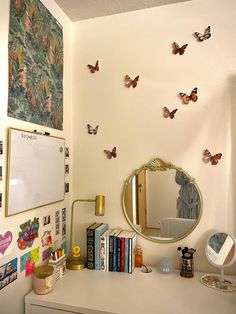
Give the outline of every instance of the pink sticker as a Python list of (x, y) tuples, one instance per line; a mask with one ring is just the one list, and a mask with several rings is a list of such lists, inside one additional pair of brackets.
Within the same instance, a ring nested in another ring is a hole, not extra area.
[(7, 231), (4, 236), (0, 235), (0, 253), (2, 253), (4, 255), (5, 252), (11, 243), (12, 241), (12, 237), (13, 239), (12, 233), (11, 231)]

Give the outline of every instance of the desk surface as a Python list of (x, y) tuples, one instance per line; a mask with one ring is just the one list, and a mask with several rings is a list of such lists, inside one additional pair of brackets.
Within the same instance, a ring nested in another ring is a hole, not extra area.
[(105, 272), (85, 269), (80, 271), (67, 270), (66, 274), (57, 282), (53, 291), (46, 295), (37, 295), (32, 291), (25, 297), (26, 309), (32, 304), (64, 310), (91, 314), (92, 313), (145, 314), (154, 314), (158, 313), (165, 314), (179, 313), (184, 314), (236, 314), (236, 292), (221, 292), (207, 287), (200, 283), (200, 278), (203, 274), (195, 272), (194, 278), (182, 278), (177, 273), (171, 274), (159, 274), (157, 270), (153, 269), (153, 272), (148, 274), (142, 273), (140, 269), (136, 268), (132, 274), (113, 272)]

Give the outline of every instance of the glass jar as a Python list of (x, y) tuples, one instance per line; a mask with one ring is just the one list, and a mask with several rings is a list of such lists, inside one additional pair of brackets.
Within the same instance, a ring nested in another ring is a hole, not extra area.
[(53, 274), (54, 270), (53, 266), (48, 265), (44, 265), (42, 266), (36, 267), (34, 271), (34, 276), (33, 280), (34, 292), (37, 294), (46, 294), (52, 291), (53, 289), (54, 282), (54, 278)]
[(142, 267), (143, 265), (143, 251), (141, 247), (142, 246), (137, 245), (135, 248), (135, 267)]

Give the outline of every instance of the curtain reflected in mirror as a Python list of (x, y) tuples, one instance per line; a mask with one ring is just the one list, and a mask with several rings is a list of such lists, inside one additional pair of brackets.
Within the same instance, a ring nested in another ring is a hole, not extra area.
[(158, 242), (166, 241), (171, 242), (176, 241), (190, 233), (196, 227), (201, 215), (201, 198), (199, 190), (193, 179), (182, 169), (176, 167), (159, 159), (155, 159), (149, 164), (145, 165), (139, 169), (126, 181), (123, 196), (123, 204), (125, 216), (133, 228), (145, 237)]

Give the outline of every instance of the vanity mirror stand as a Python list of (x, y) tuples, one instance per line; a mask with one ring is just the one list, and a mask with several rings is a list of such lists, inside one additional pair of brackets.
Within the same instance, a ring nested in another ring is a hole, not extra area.
[(236, 283), (230, 280), (225, 278), (224, 273), (224, 268), (231, 266), (235, 262), (236, 258), (236, 240), (233, 236), (223, 232), (216, 232), (211, 235), (208, 239), (205, 251), (207, 259), (210, 263), (216, 267), (220, 268), (220, 275), (210, 274), (206, 274), (201, 277), (201, 282), (205, 285), (211, 288), (222, 291), (229, 292), (236, 291)]

